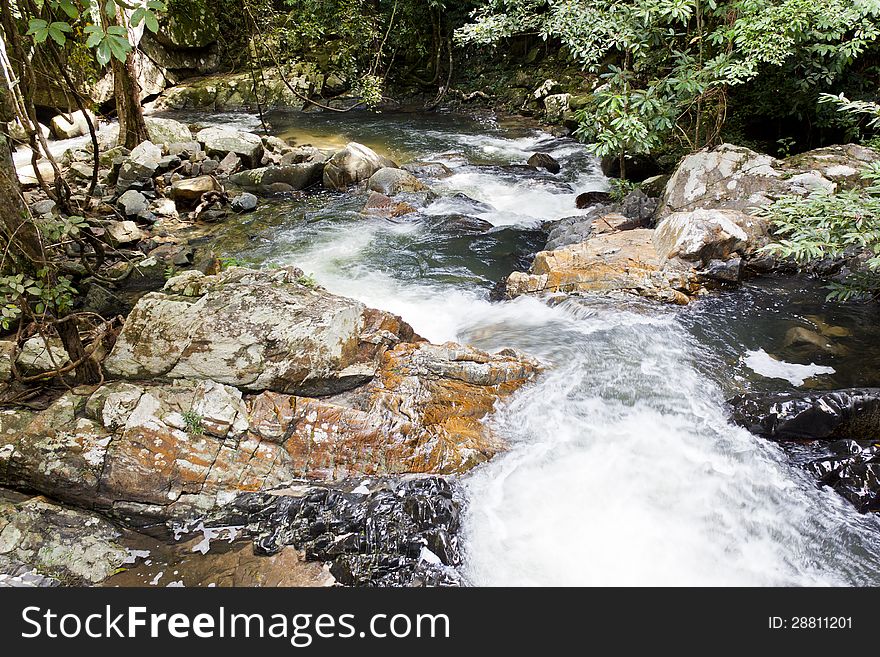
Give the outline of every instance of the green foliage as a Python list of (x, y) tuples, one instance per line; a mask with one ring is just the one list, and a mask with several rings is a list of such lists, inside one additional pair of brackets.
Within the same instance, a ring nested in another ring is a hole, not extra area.
[[(457, 34), (459, 41), (466, 44), (493, 44), (509, 36), (532, 33), (561, 42), (586, 71), (600, 77), (592, 103), (578, 114), (580, 136), (591, 142), (599, 155), (628, 152), (650, 153), (673, 139), (689, 150), (717, 141), (727, 113), (727, 97), (731, 90), (781, 71), (809, 101), (812, 112), (819, 92), (841, 79), (859, 57), (865, 54), (880, 38), (880, 2), (870, 0), (489, 0)], [(763, 90), (777, 104), (791, 101), (776, 89)]]
[(199, 436), (204, 434), (203, 416), (190, 409), (181, 413), (185, 424), (187, 434), (191, 436)]
[(20, 318), (25, 309), (40, 315), (47, 313), (62, 316), (71, 309), (76, 291), (69, 276), (54, 277), (49, 268), (41, 268), (34, 277), (21, 273), (0, 276), (0, 327), (7, 332), (13, 323)]
[(159, 29), (157, 13), (165, 10), (165, 4), (160, 0), (105, 0), (101, 2), (94, 0), (36, 0), (35, 5), (45, 16), (30, 18), (26, 35), (32, 36), (35, 43), (40, 44), (51, 38), (58, 46), (63, 47), (67, 44), (68, 38), (80, 33), (73, 26), (80, 28), (86, 47), (94, 50), (96, 59), (101, 66), (106, 66), (113, 57), (123, 63), (133, 46), (129, 37), (129, 28), (137, 28), (142, 22), (148, 30), (154, 33)]
[(319, 285), (316, 279), (313, 274), (303, 274), (296, 279), (297, 283), (311, 289), (317, 289)]
[(610, 180), (610, 189), (609, 191), (611, 199), (615, 202), (621, 202), (632, 192), (636, 190), (639, 186), (638, 184), (628, 180), (620, 178), (614, 178)]
[(848, 190), (833, 193), (826, 190), (817, 191), (807, 197), (785, 196), (759, 212), (771, 220), (776, 240), (764, 248), (768, 252), (803, 264), (822, 259), (838, 257), (853, 249), (868, 253), (864, 270), (851, 275), (846, 281), (833, 283), (829, 298), (844, 301), (854, 298), (880, 295), (880, 163), (875, 163), (864, 170), (862, 175), (870, 184), (866, 189)]

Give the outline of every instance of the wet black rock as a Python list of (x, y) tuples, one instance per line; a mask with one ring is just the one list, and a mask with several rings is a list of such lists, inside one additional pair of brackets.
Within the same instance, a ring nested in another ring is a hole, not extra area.
[(605, 191), (588, 191), (580, 194), (576, 197), (576, 207), (579, 209), (585, 209), (593, 205), (604, 203), (609, 203), (611, 199), (610, 193)]
[(819, 484), (830, 487), (850, 502), (861, 513), (880, 511), (880, 446), (875, 440), (867, 441), (846, 440), (830, 442), (813, 442), (807, 445), (794, 447), (788, 450), (794, 460), (816, 478)]
[(367, 478), (326, 485), (308, 484), (270, 493), (248, 493), (240, 495), (211, 524), (244, 525), (246, 533), (254, 539), (254, 551), (259, 554), (276, 554), (289, 544), (305, 552), (306, 560), (328, 562), (332, 574), (340, 584), (353, 586), (459, 586), (462, 580), (455, 569), (461, 562), (458, 540), (462, 502), (452, 482), (441, 477), (412, 477), (408, 478)]
[(557, 174), (561, 171), (561, 167), (558, 161), (550, 155), (546, 153), (535, 153), (526, 161), (528, 165), (536, 169), (545, 169), (551, 173)]
[(780, 441), (795, 440), (877, 439), (880, 435), (880, 388), (859, 388), (819, 392), (805, 392), (778, 394), (748, 394), (735, 397), (730, 403), (733, 409), (732, 421), (758, 435)]

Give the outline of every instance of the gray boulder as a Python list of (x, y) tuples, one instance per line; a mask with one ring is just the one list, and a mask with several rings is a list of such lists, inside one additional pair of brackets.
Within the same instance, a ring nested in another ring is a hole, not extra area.
[(243, 213), (252, 211), (256, 209), (258, 201), (256, 196), (247, 192), (245, 192), (234, 198), (230, 204), (233, 211)]
[(397, 317), (366, 308), (362, 303), (318, 289), (295, 268), (259, 271), (233, 267), (208, 277), (193, 269), (169, 280), (162, 291), (144, 295), (131, 313), (104, 367), (111, 376), (133, 379), (207, 379), (253, 391), (270, 390), (308, 394), (324, 394), (348, 389), (372, 379), (385, 346), (413, 338), (412, 330)]
[(148, 209), (149, 203), (143, 194), (135, 190), (128, 190), (121, 195), (117, 201), (118, 206), (122, 209), (125, 215), (129, 217), (136, 216)]
[(323, 183), (326, 188), (339, 191), (343, 191), (351, 186), (367, 180), (380, 169), (385, 167), (398, 168), (394, 162), (385, 157), (381, 156), (371, 149), (356, 142), (350, 142), (346, 147), (336, 152), (326, 163), (323, 173)]
[(201, 144), (209, 155), (223, 158), (229, 153), (233, 153), (240, 157), (247, 167), (253, 167), (259, 164), (263, 156), (264, 150), (262, 139), (256, 134), (223, 127), (210, 127), (199, 131), (196, 136), (197, 141)]
[(261, 194), (269, 194), (281, 191), (295, 191), (304, 189), (320, 183), (324, 166), (320, 163), (307, 163), (276, 166), (270, 166), (246, 170), (229, 176), (228, 182), (250, 192)]
[(393, 196), (401, 192), (417, 192), (426, 190), (428, 188), (412, 174), (404, 170), (397, 168), (383, 167), (377, 171), (369, 178), (368, 185), (369, 190), (388, 196)]

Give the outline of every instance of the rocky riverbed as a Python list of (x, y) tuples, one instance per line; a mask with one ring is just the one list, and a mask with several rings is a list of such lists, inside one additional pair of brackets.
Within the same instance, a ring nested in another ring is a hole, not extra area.
[[(598, 162), (579, 144), (522, 126), (472, 122), (456, 116), (358, 116), (343, 124), (327, 116), (279, 114), (277, 136), (260, 136), (253, 116), (234, 115), (213, 124), (196, 114), (150, 118), (150, 139), (131, 151), (112, 146), (112, 128), (101, 132), (96, 210), (108, 218), (93, 230), (106, 259), (100, 276), (77, 270), (77, 248), (69, 252), (84, 310), (111, 319), (97, 351), (105, 381), (97, 386), (28, 391), (21, 378), (64, 367), (70, 358), (54, 335), (10, 336), (0, 344), (6, 400), (0, 415), (0, 555), (4, 583), (18, 585), (449, 585), (493, 583), (867, 583), (875, 581), (880, 552), (876, 515), (878, 501), (876, 388), (876, 381), (873, 308), (846, 310), (815, 301), (822, 292), (763, 251), (771, 229), (754, 210), (778, 196), (859, 185), (858, 168), (880, 156), (866, 147), (831, 147), (780, 160), (727, 144), (689, 156), (669, 178), (654, 178), (625, 198), (612, 198)], [(62, 173), (81, 194), (91, 178), (94, 155), (79, 141), (62, 157)], [(56, 217), (60, 211), (35, 188), (27, 192), (34, 213)], [(832, 546), (815, 542), (831, 525), (841, 534)], [(639, 550), (652, 551), (663, 569), (641, 564)], [(828, 270), (859, 266), (857, 253)]]

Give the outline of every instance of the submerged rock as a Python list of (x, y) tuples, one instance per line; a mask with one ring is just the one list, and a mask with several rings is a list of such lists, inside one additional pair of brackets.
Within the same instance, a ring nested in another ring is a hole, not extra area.
[(131, 313), (104, 367), (111, 376), (144, 380), (156, 377), (208, 379), (254, 391), (269, 390), (307, 394), (326, 394), (348, 389), (364, 383), (374, 375), (382, 352), (388, 347), (415, 338), (412, 329), (398, 317), (370, 309), (352, 299), (336, 296), (316, 287), (295, 268), (259, 271), (233, 267), (211, 277), (192, 270), (169, 280), (163, 292), (145, 294)]
[(857, 388), (818, 392), (767, 394), (754, 393), (735, 397), (730, 403), (733, 409), (732, 419), (737, 424), (760, 436), (780, 441), (797, 440), (876, 439), (880, 432), (880, 388)]
[(544, 168), (551, 173), (557, 174), (561, 171), (561, 167), (558, 161), (550, 155), (545, 153), (535, 153), (529, 157), (527, 162), (528, 166), (538, 169)]
[(403, 216), (417, 212), (417, 210), (413, 205), (401, 200), (395, 200), (384, 194), (372, 191), (362, 211), (365, 214), (389, 218), (393, 218)]

